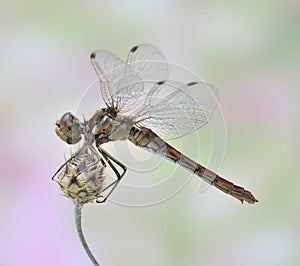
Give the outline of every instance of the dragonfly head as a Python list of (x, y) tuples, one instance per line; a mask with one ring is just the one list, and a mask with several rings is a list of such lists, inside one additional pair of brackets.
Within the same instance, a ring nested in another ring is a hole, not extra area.
[(55, 131), (59, 138), (69, 144), (74, 144), (78, 143), (81, 139), (81, 135), (82, 129), (81, 124), (77, 117), (72, 114), (73, 113), (67, 112), (61, 117), (59, 121), (56, 122), (56, 127)]

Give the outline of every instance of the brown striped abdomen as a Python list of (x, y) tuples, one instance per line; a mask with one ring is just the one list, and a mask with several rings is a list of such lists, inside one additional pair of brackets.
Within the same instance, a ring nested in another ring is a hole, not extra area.
[(214, 186), (224, 192), (238, 199), (242, 202), (245, 201), (252, 204), (259, 201), (252, 195), (252, 193), (246, 190), (242, 187), (238, 186), (227, 180), (219, 176), (215, 173), (190, 159), (164, 141), (152, 131), (148, 128), (144, 128), (132, 127), (129, 136), (129, 140), (137, 146), (144, 148), (152, 152), (156, 153), (177, 164), (178, 164), (193, 173), (197, 175), (209, 184)]

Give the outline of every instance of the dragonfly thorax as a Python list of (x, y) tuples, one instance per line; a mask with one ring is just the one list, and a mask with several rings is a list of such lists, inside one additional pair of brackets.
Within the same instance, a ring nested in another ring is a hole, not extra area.
[(93, 126), (92, 130), (92, 134), (94, 135), (97, 140), (97, 144), (102, 144), (110, 141), (123, 140), (128, 139), (129, 135), (129, 133), (134, 123), (130, 120), (125, 117), (117, 116), (114, 118), (109, 115), (109, 114), (105, 114), (107, 115), (102, 116), (101, 120)]

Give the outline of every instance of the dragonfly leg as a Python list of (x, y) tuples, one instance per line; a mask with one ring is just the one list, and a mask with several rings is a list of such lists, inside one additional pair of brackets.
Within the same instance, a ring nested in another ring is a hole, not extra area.
[(96, 157), (99, 157), (99, 159), (103, 166), (104, 167), (106, 168), (107, 166), (104, 160), (100, 157), (98, 153), (93, 146), (90, 146), (90, 150), (93, 152)]
[[(102, 200), (98, 200), (95, 202), (100, 203), (104, 203), (108, 198), (114, 190), (121, 180), (125, 174), (127, 170), (127, 167), (107, 152), (99, 147), (98, 148), (99, 152), (101, 153), (103, 157), (114, 172), (116, 174), (117, 178), (118, 179), (114, 181), (102, 190), (102, 192), (110, 188), (112, 188), (111, 189), (107, 195)], [(122, 168), (123, 172), (121, 174), (117, 169), (114, 165), (113, 165), (112, 161)]]

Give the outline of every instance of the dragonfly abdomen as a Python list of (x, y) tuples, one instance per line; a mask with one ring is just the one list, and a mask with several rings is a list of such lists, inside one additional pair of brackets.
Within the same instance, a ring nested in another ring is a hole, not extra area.
[(131, 130), (129, 136), (129, 140), (139, 147), (144, 148), (151, 152), (156, 153), (177, 164), (181, 166), (199, 177), (209, 184), (214, 186), (224, 192), (236, 198), (242, 202), (246, 201), (249, 203), (254, 203), (259, 201), (252, 195), (252, 193), (246, 190), (242, 187), (238, 186), (231, 182), (221, 177), (212, 171), (201, 165), (192, 160), (168, 144), (158, 136), (151, 130), (147, 128), (139, 128), (134, 126)]

